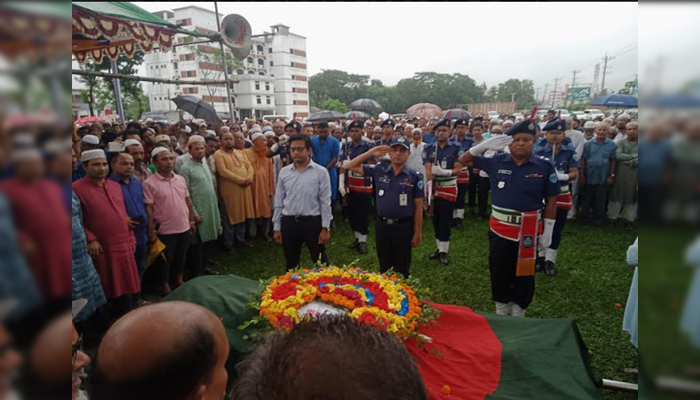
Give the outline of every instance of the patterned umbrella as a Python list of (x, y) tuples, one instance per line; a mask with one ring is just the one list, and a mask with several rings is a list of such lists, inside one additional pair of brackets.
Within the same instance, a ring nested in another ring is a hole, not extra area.
[(77, 124), (84, 124), (96, 122), (102, 122), (102, 118), (95, 116), (90, 116), (88, 117), (84, 117), (79, 119), (74, 122)]
[(428, 103), (419, 103), (409, 107), (406, 111), (406, 116), (410, 117), (429, 118), (433, 117), (438, 116), (442, 113), (442, 109), (434, 104)]

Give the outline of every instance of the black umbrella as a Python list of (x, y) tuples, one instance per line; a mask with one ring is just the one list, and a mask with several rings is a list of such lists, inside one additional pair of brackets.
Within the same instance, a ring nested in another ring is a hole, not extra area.
[(365, 120), (370, 118), (370, 116), (369, 115), (361, 111), (349, 111), (348, 113), (344, 114), (344, 117), (349, 120), (350, 120), (354, 119), (353, 114), (358, 118), (356, 119)]
[(371, 99), (360, 99), (353, 101), (350, 105), (351, 110), (358, 110), (369, 111), (375, 109), (380, 109), (383, 107), (378, 103)]
[(181, 95), (171, 99), (176, 105), (178, 109), (185, 111), (192, 115), (195, 118), (203, 119), (208, 122), (221, 122), (221, 119), (211, 104), (196, 96), (190, 95)]
[(338, 120), (346, 117), (342, 113), (335, 111), (324, 110), (319, 112), (311, 114), (306, 120), (308, 122), (328, 122)]
[(461, 109), (451, 109), (446, 111), (442, 114), (441, 118), (446, 118), (449, 112), (451, 120), (452, 119), (461, 119), (463, 114), (465, 119), (470, 120), (471, 116), (467, 110)]

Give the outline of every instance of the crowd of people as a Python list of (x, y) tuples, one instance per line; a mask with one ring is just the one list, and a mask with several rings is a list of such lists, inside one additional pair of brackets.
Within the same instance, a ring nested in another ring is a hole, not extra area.
[[(451, 229), (464, 229), (464, 218), (490, 219), (491, 277), (497, 313), (522, 317), (534, 294), (534, 269), (555, 275), (556, 254), (566, 219), (576, 218), (597, 224), (618, 219), (623, 210), (629, 224), (637, 218), (638, 125), (624, 113), (611, 120), (585, 122), (560, 118), (552, 111), (540, 122), (526, 117), (473, 118), (466, 112), (445, 118), (355, 119), (313, 123), (279, 120), (272, 122), (247, 119), (241, 124), (190, 120), (171, 123), (149, 120), (110, 125), (97, 123), (74, 127), (73, 139), (44, 138), (40, 135), (13, 135), (12, 154), (1, 182), (0, 208), (11, 208), (16, 219), (3, 221), (10, 243), (17, 243), (16, 271), (11, 280), (28, 289), (17, 295), (24, 310), (14, 309), (15, 321), (9, 328), (38, 326), (79, 298), (87, 300), (70, 319), (89, 341), (124, 326), (136, 330), (121, 317), (143, 319), (144, 331), (157, 328), (158, 311), (140, 296), (146, 291), (163, 297), (192, 277), (218, 273), (212, 253), (219, 245), (234, 255), (238, 248), (275, 240), (283, 245), (286, 268), (298, 267), (302, 246), (307, 246), (313, 260), (329, 263), (325, 246), (340, 220), (349, 224), (356, 239), (347, 246), (361, 254), (367, 253), (370, 215), (376, 215), (375, 234), (381, 272), (391, 269), (409, 276), (412, 248), (422, 244), (422, 217), (432, 218), (437, 248), (428, 259), (448, 265)], [(97, 398), (143, 398), (158, 380), (142, 381), (152, 370), (130, 371), (125, 354), (140, 350), (122, 341), (109, 348), (108, 333), (101, 345), (116, 354), (112, 363), (96, 366), (103, 390)], [(533, 231), (534, 246), (521, 235), (510, 239), (506, 226), (517, 223), (510, 211), (524, 212), (516, 221), (525, 228), (529, 207), (536, 210), (535, 221), (544, 221), (544, 232)], [(224, 350), (214, 331), (191, 333), (211, 342), (212, 358), (202, 359), (201, 373), (215, 371)], [(503, 169), (511, 154), (524, 160), (537, 158), (530, 171)], [(74, 348), (74, 393), (80, 385), (82, 353)], [(513, 282), (525, 282), (525, 300), (513, 296)], [(72, 253), (67, 253), (68, 210), (71, 216)], [(544, 178), (542, 189), (530, 189), (531, 178)], [(38, 312), (27, 312), (43, 298), (46, 305)], [(73, 152), (70, 178), (67, 167), (67, 151)], [(500, 265), (514, 265), (511, 272), (498, 271)], [(190, 378), (172, 390), (194, 385)], [(216, 384), (196, 390), (220, 390)], [(151, 348), (155, 358), (163, 348)], [(83, 341), (74, 334), (74, 346)]]

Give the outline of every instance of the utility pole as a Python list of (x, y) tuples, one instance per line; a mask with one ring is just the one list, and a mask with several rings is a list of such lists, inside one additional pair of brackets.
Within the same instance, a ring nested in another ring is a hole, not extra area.
[[(222, 58), (222, 66), (226, 83), (226, 88), (227, 100), (229, 112), (229, 123), (236, 122), (231, 97), (231, 84), (229, 81), (228, 73), (227, 56), (226, 50), (224, 47), (223, 41), (219, 39), (219, 44), (221, 52)], [(217, 2), (214, 2), (216, 19), (217, 27), (217, 31), (221, 31), (220, 15), (219, 15)]]
[[(553, 80), (555, 80), (553, 92), (555, 93), (555, 97), (556, 95), (557, 91), (558, 83), (562, 78), (563, 77), (557, 77)], [(554, 98), (552, 102), (552, 106), (553, 108), (557, 105), (555, 104), (556, 98)]]
[(605, 79), (607, 74), (612, 73), (607, 69), (608, 61), (612, 61), (615, 57), (609, 57), (606, 52), (604, 59), (604, 62), (602, 74), (601, 93), (605, 91)]
[(550, 84), (546, 83), (544, 89), (542, 99), (542, 104), (544, 104), (547, 91), (549, 85)]
[(516, 93), (512, 93), (511, 96), (511, 102), (514, 102), (514, 100)]
[(539, 94), (541, 89), (539, 86), (537, 89), (536, 87), (536, 92), (535, 99), (538, 99), (539, 98)]
[[(573, 70), (572, 73), (573, 75), (571, 88), (573, 94), (573, 90), (576, 84), (576, 75), (582, 71), (577, 70)], [(570, 105), (573, 104), (575, 99), (571, 97), (570, 101)]]

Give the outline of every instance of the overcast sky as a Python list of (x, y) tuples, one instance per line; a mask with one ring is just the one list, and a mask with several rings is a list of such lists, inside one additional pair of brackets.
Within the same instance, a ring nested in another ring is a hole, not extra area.
[[(249, 20), (255, 34), (261, 33), (272, 25), (282, 23), (291, 27), (291, 31), (306, 37), (309, 75), (317, 73), (324, 69), (338, 69), (353, 73), (369, 75), (391, 85), (420, 71), (467, 74), (480, 84), (495, 85), (510, 78), (533, 79), (537, 88), (552, 90), (557, 77), (560, 90), (565, 83), (572, 84), (572, 70), (580, 71), (576, 79), (578, 83), (593, 83), (595, 63), (601, 63), (606, 52), (617, 56), (607, 67), (612, 73), (606, 77), (606, 87), (617, 91), (637, 74), (638, 3), (326, 3), (277, 3), (219, 2), (219, 11), (223, 14), (237, 13)], [(171, 2), (136, 2), (140, 6), (149, 11), (178, 8), (193, 3)], [(214, 10), (213, 2), (200, 2), (198, 6)]]

